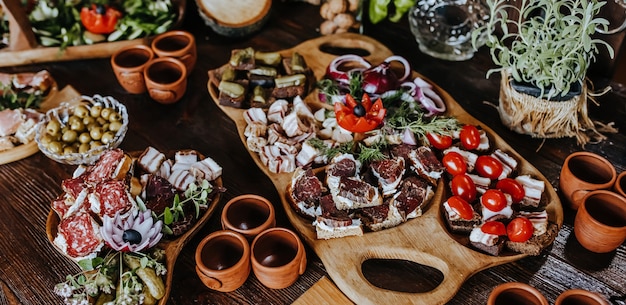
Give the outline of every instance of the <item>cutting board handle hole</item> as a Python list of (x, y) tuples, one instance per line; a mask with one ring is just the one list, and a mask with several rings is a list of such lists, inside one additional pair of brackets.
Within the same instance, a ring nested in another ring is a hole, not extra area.
[(342, 55), (351, 54), (360, 55), (358, 56), (365, 57), (371, 55), (370, 51), (365, 49), (347, 45), (345, 46), (335, 43), (324, 43), (319, 46), (319, 50), (324, 53), (330, 54), (338, 56)]
[[(364, 277), (373, 285), (379, 288), (400, 292), (415, 293), (425, 293), (433, 290), (442, 283), (444, 279), (444, 275), (439, 269), (407, 260), (397, 259), (380, 259), (376, 258), (364, 261), (361, 266), (361, 270)], [(383, 274), (386, 276), (379, 276)]]

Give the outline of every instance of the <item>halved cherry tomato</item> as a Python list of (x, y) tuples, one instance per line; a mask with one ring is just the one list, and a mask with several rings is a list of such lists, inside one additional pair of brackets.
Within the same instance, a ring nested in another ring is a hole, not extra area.
[(357, 102), (349, 93), (346, 97), (346, 102), (345, 106), (342, 102), (336, 102), (334, 105), (334, 109), (338, 125), (349, 131), (358, 133), (370, 131), (378, 127), (383, 121), (386, 114), (386, 110), (383, 106), (380, 98), (374, 103), (372, 105), (370, 98), (367, 94), (364, 94), (361, 102)]
[(464, 125), (461, 129), (459, 136), (462, 145), (465, 149), (469, 150), (473, 150), (477, 148), (480, 144), (480, 133), (477, 127), (473, 125)]
[(486, 221), (481, 227), (482, 232), (489, 234), (500, 235), (498, 236), (507, 235), (507, 231), (505, 226), (502, 222), (496, 221)]
[(531, 221), (524, 217), (517, 217), (511, 221), (507, 226), (507, 235), (510, 241), (517, 242), (524, 242), (531, 238), (533, 234), (534, 230), (533, 225)]
[(476, 198), (477, 193), (475, 184), (471, 178), (466, 174), (461, 174), (454, 176), (450, 183), (451, 190), (453, 194), (458, 196), (462, 198), (468, 202), (473, 202)]
[(502, 163), (494, 157), (487, 155), (481, 155), (476, 159), (475, 169), (478, 173), (480, 175), (484, 177), (492, 179), (496, 179), (502, 174), (503, 168)]
[(525, 191), (522, 184), (516, 180), (511, 178), (505, 178), (498, 181), (496, 185), (496, 189), (498, 189), (510, 195), (512, 199), (513, 203), (518, 203), (523, 199), (525, 195)]
[(434, 147), (440, 150), (442, 150), (446, 149), (450, 147), (452, 143), (452, 137), (448, 135), (444, 135), (428, 132), (430, 133), (426, 133), (426, 136), (430, 144)]
[(453, 209), (459, 214), (461, 218), (468, 220), (471, 220), (474, 216), (474, 212), (473, 208), (469, 205), (469, 203), (459, 196), (451, 196), (447, 201), (448, 205)]
[(488, 189), (481, 197), (480, 201), (482, 205), (491, 211), (496, 212), (500, 211), (507, 206), (507, 199), (504, 193), (497, 189)]
[(446, 169), (447, 172), (454, 176), (466, 173), (467, 169), (467, 165), (462, 155), (454, 151), (452, 151), (445, 154), (442, 159), (442, 163)]

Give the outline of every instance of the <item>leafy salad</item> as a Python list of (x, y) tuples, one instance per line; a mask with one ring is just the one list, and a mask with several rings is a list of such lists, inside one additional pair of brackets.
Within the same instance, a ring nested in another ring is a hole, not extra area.
[(74, 46), (133, 39), (163, 33), (173, 26), (178, 17), (177, 11), (170, 0), (38, 0), (28, 12), (28, 16), (35, 34), (41, 45), (46, 46), (58, 46), (63, 49), (69, 46)]

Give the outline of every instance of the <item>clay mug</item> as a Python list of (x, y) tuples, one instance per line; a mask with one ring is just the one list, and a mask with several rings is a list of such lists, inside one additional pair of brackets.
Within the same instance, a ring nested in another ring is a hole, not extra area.
[(590, 192), (583, 198), (574, 220), (574, 234), (581, 245), (592, 252), (601, 253), (611, 252), (621, 245), (626, 239), (626, 198), (608, 190), (599, 190)]
[(158, 57), (172, 57), (178, 59), (184, 63), (187, 69), (187, 75), (192, 71), (197, 59), (197, 53), (195, 39), (191, 33), (184, 31), (169, 31), (156, 36), (153, 40), (151, 44), (152, 49)]
[(249, 194), (244, 194), (236, 197), (227, 202), (221, 214), (221, 220), (222, 228), (235, 231), (245, 236), (248, 240), (252, 241), (258, 234), (267, 229), (274, 227), (276, 223), (275, 216), (275, 211), (271, 202), (265, 198), (257, 195)]
[(593, 292), (581, 289), (571, 289), (563, 292), (559, 295), (555, 301), (555, 305), (610, 305), (600, 294)]
[(268, 288), (277, 289), (286, 288), (295, 283), (299, 276), (303, 274), (306, 268), (307, 261), (304, 246), (298, 236), (291, 230), (284, 228), (276, 227), (261, 232), (253, 241), (251, 248), (251, 258), (252, 270), (259, 281)]
[(159, 57), (149, 62), (144, 71), (144, 76), (148, 92), (151, 98), (156, 101), (163, 104), (170, 104), (179, 101), (185, 93), (187, 85), (186, 68), (182, 62), (174, 58), (168, 57)]
[(117, 79), (121, 86), (128, 92), (134, 94), (144, 93), (146, 91), (146, 87), (144, 79), (144, 72), (146, 65), (155, 57), (152, 49), (144, 45), (133, 45), (121, 49), (114, 53), (111, 58), (111, 65)]
[(247, 279), (251, 269), (250, 264), (250, 247), (248, 241), (240, 234), (236, 232), (227, 230), (213, 232), (204, 238), (197, 247), (195, 252), (196, 272), (204, 285), (211, 289), (224, 292), (228, 292), (233, 291), (242, 286)]
[(535, 288), (525, 283), (519, 282), (510, 282), (502, 284), (495, 287), (490, 294), (487, 301), (487, 305), (547, 305), (549, 304), (544, 295)]
[(615, 182), (614, 187), (614, 191), (621, 195), (621, 196), (626, 197), (626, 171), (622, 171), (618, 176)]
[(561, 192), (569, 203), (572, 209), (577, 210), (583, 197), (590, 191), (604, 189), (611, 189), (616, 179), (617, 174), (615, 168), (608, 160), (601, 156), (590, 152), (581, 151), (570, 154), (564, 161), (560, 174), (559, 184)]

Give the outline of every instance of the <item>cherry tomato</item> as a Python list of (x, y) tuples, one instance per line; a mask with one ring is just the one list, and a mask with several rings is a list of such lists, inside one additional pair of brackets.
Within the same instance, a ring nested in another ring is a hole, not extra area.
[(475, 184), (471, 178), (466, 174), (461, 174), (454, 176), (450, 183), (451, 190), (453, 194), (458, 196), (462, 198), (468, 202), (473, 202), (476, 198), (477, 193)]
[(434, 147), (440, 150), (442, 150), (446, 149), (450, 147), (452, 143), (452, 137), (447, 135), (443, 135), (434, 133), (427, 133), (426, 136), (430, 144)]
[(517, 217), (510, 222), (507, 226), (507, 235), (510, 241), (517, 242), (524, 242), (531, 238), (533, 234), (534, 230), (533, 225), (531, 221), (524, 217)]
[(477, 127), (473, 125), (464, 125), (461, 130), (459, 135), (461, 143), (464, 148), (468, 150), (473, 150), (479, 147), (480, 141), (480, 133)]
[(451, 196), (447, 201), (448, 205), (453, 209), (459, 214), (461, 218), (465, 219), (470, 220), (474, 217), (474, 213), (473, 209), (469, 204), (468, 202), (463, 199), (459, 196)]
[(500, 211), (507, 206), (507, 199), (504, 193), (497, 189), (488, 189), (481, 197), (480, 201), (482, 205), (491, 211), (496, 212)]
[(479, 175), (488, 178), (493, 179), (497, 179), (502, 173), (503, 167), (500, 161), (493, 157), (488, 155), (483, 155), (478, 157), (476, 161), (475, 168)]
[(499, 236), (503, 235), (507, 235), (507, 231), (505, 226), (502, 222), (496, 221), (486, 221), (481, 227), (482, 232), (489, 234), (499, 235)]
[(462, 155), (457, 152), (451, 151), (444, 155), (442, 159), (442, 162), (446, 169), (448, 173), (454, 176), (460, 174), (466, 173), (467, 167), (466, 163)]
[(510, 195), (512, 199), (513, 203), (518, 203), (523, 199), (525, 195), (525, 191), (522, 184), (516, 180), (511, 178), (505, 178), (498, 181), (496, 185), (496, 189), (498, 189)]

